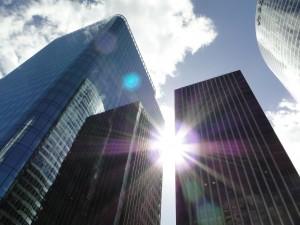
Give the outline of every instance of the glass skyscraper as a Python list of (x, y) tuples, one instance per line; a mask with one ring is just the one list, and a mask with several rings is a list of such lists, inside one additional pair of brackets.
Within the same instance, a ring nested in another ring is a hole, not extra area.
[(300, 83), (300, 0), (257, 0), (256, 23), (256, 35), (261, 52), (267, 64), (274, 73), (295, 98), (300, 102), (300, 93), (299, 89)]
[(110, 19), (102, 21), (64, 36), (55, 40), (5, 77), (0, 80), (0, 224), (30, 224), (41, 206), (41, 202), (57, 175), (61, 164), (75, 139), (77, 133), (87, 117), (94, 114), (140, 100), (153, 121), (158, 124), (162, 122), (162, 117), (157, 103), (154, 96), (155, 91), (125, 18), (121, 16), (115, 16)]
[(160, 209), (162, 178), (161, 165), (157, 164), (158, 153), (151, 149), (150, 141), (157, 131), (145, 112), (141, 104), (137, 103), (132, 104), (113, 109), (100, 114), (94, 115), (88, 118), (82, 127), (69, 153), (61, 166), (60, 172), (42, 204), (42, 210), (37, 215), (33, 225), (105, 225), (109, 224), (124, 225), (128, 224), (133, 225), (160, 225)]
[(177, 128), (177, 132), (184, 132), (185, 136), (186, 152), (183, 164), (176, 167), (176, 216), (177, 224), (184, 225), (201, 225), (205, 224), (218, 225), (298, 225), (300, 220), (300, 179), (295, 169), (245, 79), (240, 71), (231, 73), (175, 90), (175, 113)]

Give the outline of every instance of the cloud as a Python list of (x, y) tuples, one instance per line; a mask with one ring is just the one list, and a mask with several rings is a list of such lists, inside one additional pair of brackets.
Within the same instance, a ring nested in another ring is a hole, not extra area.
[(162, 111), (163, 116), (165, 119), (165, 129), (166, 129), (171, 132), (171, 131), (175, 129), (175, 114), (174, 109), (166, 104), (161, 104), (160, 107), (161, 113)]
[[(300, 85), (300, 70), (295, 68), (293, 65), (286, 65), (283, 70), (282, 72), (282, 76), (280, 77), (279, 75), (278, 77), (280, 80), (291, 94), (296, 101), (300, 103), (300, 93), (299, 89)], [(297, 60), (296, 58), (295, 62)], [(300, 61), (300, 56), (299, 59)]]
[(283, 99), (279, 104), (277, 111), (270, 111), (266, 112), (267, 116), (271, 122), (273, 127), (289, 156), (296, 168), (300, 175), (300, 137), (300, 104)]
[(23, 62), (55, 38), (112, 15), (117, 14), (123, 14), (127, 18), (140, 50), (157, 90), (166, 80), (166, 76), (173, 76), (176, 69), (176, 64), (183, 61), (187, 53), (194, 53), (202, 47), (210, 44), (215, 38), (217, 34), (212, 21), (208, 18), (201, 16), (196, 16), (193, 11), (193, 6), (190, 0), (153, 0), (149, 1), (129, 0), (116, 0), (112, 1), (98, 0), (80, 0), (76, 1), (64, 0), (42, 0), (38, 1), (24, 1), (24, 4), (19, 1), (6, 1), (0, 5), (0, 25), (1, 29), (0, 38), (0, 77), (5, 75)]

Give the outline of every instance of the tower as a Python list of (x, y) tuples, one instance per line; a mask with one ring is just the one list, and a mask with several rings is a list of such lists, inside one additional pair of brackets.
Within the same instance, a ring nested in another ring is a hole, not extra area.
[(87, 117), (122, 105), (140, 100), (156, 125), (162, 122), (162, 117), (157, 103), (154, 96), (155, 92), (150, 79), (125, 18), (121, 16), (115, 16), (110, 19), (99, 22), (59, 38), (55, 40), (5, 77), (0, 80), (0, 201), (0, 224), (30, 224), (41, 206), (41, 202), (57, 176), (60, 166), (68, 152), (79, 130)]
[(299, 91), (300, 79), (300, 28), (299, 24), (300, 16), (300, 0), (257, 0), (256, 17), (256, 34), (259, 47), (264, 59), (271, 70), (289, 91), (296, 100), (300, 102), (300, 95)]
[(300, 189), (299, 177), (295, 169), (245, 79), (239, 70), (231, 73), (175, 90), (175, 113), (177, 132), (185, 133), (185, 141), (187, 148), (184, 165), (177, 165), (176, 172), (176, 212), (178, 224), (242, 224), (246, 225), (255, 224), (267, 225), (272, 224), (296, 225), (299, 221)]
[(100, 225), (113, 224), (127, 224), (138, 225), (143, 224), (160, 225), (160, 210), (162, 173), (161, 166), (157, 162), (158, 153), (150, 148), (151, 139), (156, 130), (140, 103), (133, 103), (128, 105), (113, 109), (87, 118), (61, 167), (60, 172), (42, 204), (42, 210), (37, 215), (34, 225), (50, 225), (54, 224), (79, 225), (84, 224), (89, 225), (96, 224)]

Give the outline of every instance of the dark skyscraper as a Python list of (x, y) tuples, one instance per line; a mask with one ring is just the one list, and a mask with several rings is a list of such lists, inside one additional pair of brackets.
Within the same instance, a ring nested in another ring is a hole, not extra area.
[(0, 80), (0, 224), (30, 224), (41, 206), (41, 202), (45, 195), (57, 176), (60, 166), (69, 150), (80, 128), (87, 117), (122, 105), (140, 100), (154, 123), (161, 123), (162, 117), (158, 105), (155, 99), (155, 92), (125, 18), (121, 16), (116, 16), (108, 20), (102, 21), (64, 36), (53, 41), (39, 52), (5, 77)]
[(161, 166), (155, 163), (158, 153), (150, 151), (150, 141), (155, 132), (155, 129), (139, 103), (134, 103), (129, 105), (114, 109), (88, 118), (81, 129), (68, 155), (62, 165), (58, 176), (47, 194), (43, 203), (41, 212), (37, 214), (37, 220), (33, 225), (96, 225), (105, 225), (110, 224), (123, 225), (127, 224), (134, 225), (160, 225), (161, 182), (162, 176)]
[(300, 187), (299, 176), (278, 139), (260, 106), (240, 71), (236, 71), (222, 76), (175, 90), (176, 127), (178, 133), (185, 127), (185, 142), (189, 150), (185, 154), (185, 164), (176, 166), (176, 206), (177, 224), (183, 225), (187, 224), (204, 225), (202, 224), (225, 225), (233, 224), (240, 225), (298, 225), (300, 221), (299, 207), (300, 203)]

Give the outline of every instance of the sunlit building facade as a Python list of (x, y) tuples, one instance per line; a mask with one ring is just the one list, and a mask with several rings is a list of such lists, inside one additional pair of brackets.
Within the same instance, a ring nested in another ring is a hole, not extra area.
[(53, 41), (43, 49), (5, 77), (0, 80), (0, 224), (31, 224), (41, 206), (42, 200), (57, 176), (59, 169), (73, 142), (80, 128), (88, 116), (139, 100), (144, 106), (152, 121), (158, 124), (163, 120), (157, 103), (155, 99), (155, 91), (125, 18), (121, 16), (115, 16), (110, 19), (102, 21), (59, 38)]
[(237, 71), (175, 90), (175, 112), (177, 133), (184, 133), (186, 149), (184, 156), (184, 162), (176, 166), (176, 208), (177, 224), (184, 225), (206, 225), (210, 224), (219, 225), (239, 224), (250, 225), (295, 225), (299, 224), (300, 215), (299, 211), (300, 201), (300, 178), (262, 110), (241, 72)]
[(260, 50), (267, 64), (274, 73), (290, 92), (294, 98), (300, 102), (300, 94), (299, 90), (300, 82), (300, 0), (257, 0), (256, 21), (256, 34)]
[(127, 224), (134, 225), (160, 225), (160, 209), (162, 177), (161, 165), (157, 164), (158, 153), (151, 150), (151, 138), (155, 133), (155, 128), (139, 102), (121, 107), (103, 113), (89, 117), (82, 127), (70, 151), (61, 167), (60, 172), (42, 204), (42, 209), (33, 225), (96, 225), (105, 225), (110, 224), (123, 225)]

